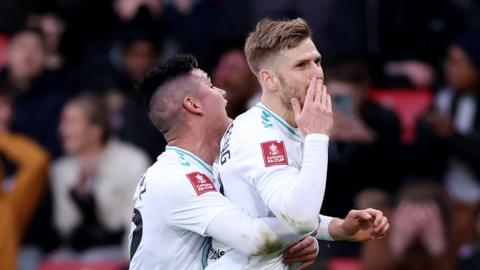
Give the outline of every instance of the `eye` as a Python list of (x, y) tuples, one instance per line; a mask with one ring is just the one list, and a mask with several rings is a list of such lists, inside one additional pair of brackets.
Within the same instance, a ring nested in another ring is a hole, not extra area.
[(212, 84), (210, 84), (210, 88), (212, 88), (212, 89), (216, 87)]
[(321, 64), (321, 59), (319, 58), (315, 60), (315, 64), (318, 66), (322, 65)]
[(305, 67), (307, 64), (306, 62), (301, 62), (297, 64), (296, 67), (301, 68)]

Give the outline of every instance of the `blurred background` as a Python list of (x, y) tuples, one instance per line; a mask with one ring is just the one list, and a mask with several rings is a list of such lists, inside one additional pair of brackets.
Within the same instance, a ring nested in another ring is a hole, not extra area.
[(127, 238), (132, 210), (132, 196), (136, 183), (145, 170), (165, 148), (165, 141), (149, 122), (141, 100), (135, 93), (135, 86), (150, 67), (177, 52), (190, 52), (198, 58), (202, 69), (210, 73), (215, 84), (227, 91), (229, 116), (235, 117), (258, 102), (260, 89), (245, 60), (243, 44), (248, 33), (261, 18), (305, 18), (311, 26), (315, 43), (321, 54), (328, 90), (333, 97), (335, 122), (330, 144), (327, 189), (322, 214), (344, 217), (350, 209), (372, 207), (380, 209), (389, 217), (391, 228), (385, 239), (363, 243), (320, 242), (320, 253), (314, 269), (346, 270), (433, 269), (480, 270), (480, 0), (474, 0), (92, 0), (0, 0), (0, 270), (106, 269), (126, 269), (128, 263)]

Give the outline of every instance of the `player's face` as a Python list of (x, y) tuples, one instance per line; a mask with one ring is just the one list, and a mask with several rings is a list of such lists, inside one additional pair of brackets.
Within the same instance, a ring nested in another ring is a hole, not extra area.
[(320, 64), (321, 56), (317, 50), (312, 40), (309, 38), (301, 42), (297, 47), (290, 49), (280, 51), (278, 55), (277, 67), (275, 69), (280, 82), (280, 92), (282, 101), (286, 108), (291, 109), (291, 98), (297, 98), (303, 106), (304, 101), (310, 80), (316, 77), (323, 79), (324, 76), (322, 68)]
[(71, 154), (76, 154), (87, 148), (94, 143), (97, 139), (93, 132), (96, 126), (95, 126), (88, 121), (86, 116), (80, 105), (73, 103), (68, 103), (64, 108), (62, 113), (60, 125), (59, 129), (63, 145), (64, 151)]
[(226, 95), (225, 91), (213, 85), (208, 75), (203, 71), (199, 69), (192, 70), (193, 75), (199, 78), (197, 97), (201, 100), (206, 115), (213, 127), (217, 127), (225, 129), (228, 125), (229, 121), (225, 108), (227, 104)]

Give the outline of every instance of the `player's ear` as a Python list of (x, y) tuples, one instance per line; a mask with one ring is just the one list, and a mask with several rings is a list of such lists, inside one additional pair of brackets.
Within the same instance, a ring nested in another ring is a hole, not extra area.
[(278, 77), (273, 70), (269, 69), (264, 69), (260, 70), (259, 75), (260, 81), (264, 89), (275, 92), (278, 91), (280, 82), (279, 81)]
[(198, 98), (193, 97), (189, 96), (185, 96), (182, 101), (182, 105), (184, 109), (188, 112), (195, 114), (202, 115), (203, 113), (203, 109), (204, 109)]

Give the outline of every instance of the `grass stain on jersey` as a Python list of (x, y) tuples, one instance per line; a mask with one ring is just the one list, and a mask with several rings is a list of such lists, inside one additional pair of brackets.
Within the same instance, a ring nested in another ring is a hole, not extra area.
[(279, 240), (273, 240), (269, 233), (264, 232), (266, 233), (262, 233), (262, 241), (256, 252), (252, 255), (255, 256), (260, 256), (275, 253), (283, 250), (283, 246), (281, 241)]
[(307, 229), (308, 226), (304, 223), (303, 222), (299, 222), (282, 213), (281, 216), (282, 219), (287, 222), (288, 226), (293, 229), (296, 233), (301, 234), (306, 234), (311, 233), (311, 230)]

